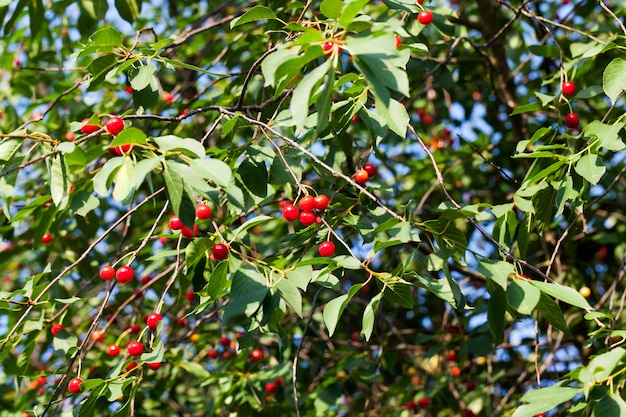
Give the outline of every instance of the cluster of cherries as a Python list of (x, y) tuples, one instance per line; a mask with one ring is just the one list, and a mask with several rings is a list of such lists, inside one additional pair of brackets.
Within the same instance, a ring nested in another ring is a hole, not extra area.
[[(188, 239), (192, 239), (198, 234), (198, 226), (194, 224), (193, 230), (183, 224), (179, 217), (172, 215), (167, 223), (172, 231), (180, 231), (183, 236)], [(219, 261), (227, 258), (229, 253), (229, 249), (227, 245), (223, 243), (217, 243), (212, 247), (210, 256), (211, 260)], [(196, 208), (196, 218), (200, 220), (206, 220), (212, 217), (212, 209), (206, 203), (200, 203)]]
[[(323, 211), (328, 207), (330, 200), (326, 195), (321, 194), (315, 197), (308, 195), (302, 197), (297, 206), (288, 200), (281, 202), (283, 216), (287, 221), (292, 222), (299, 219), (300, 223), (304, 226), (308, 226), (314, 223), (321, 224), (321, 218), (316, 214)], [(324, 257), (329, 257), (333, 255), (335, 251), (335, 246), (333, 242), (329, 241), (323, 241), (318, 247), (319, 254)]]
[[(564, 121), (565, 124), (568, 128), (573, 129), (577, 128), (580, 124), (578, 115), (574, 112), (570, 112), (565, 116)], [(576, 85), (571, 81), (567, 81), (561, 84), (561, 88), (564, 95), (569, 97), (574, 95), (576, 92)]]
[[(111, 116), (106, 122), (104, 127), (105, 127), (106, 132), (112, 136), (116, 136), (124, 130), (125, 126), (124, 120), (117, 116)], [(134, 146), (132, 143), (109, 148), (108, 151), (112, 156), (122, 156), (130, 153)], [(82, 122), (81, 133), (88, 135), (101, 129), (100, 125), (92, 124), (89, 123), (90, 119), (85, 117)], [(73, 140), (74, 136), (66, 136), (69, 140)]]

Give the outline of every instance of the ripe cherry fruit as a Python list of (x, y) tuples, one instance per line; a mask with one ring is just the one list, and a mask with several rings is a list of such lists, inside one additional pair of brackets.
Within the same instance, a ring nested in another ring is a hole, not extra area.
[(259, 349), (255, 349), (250, 353), (250, 357), (252, 361), (258, 361), (262, 359), (263, 355), (262, 351)]
[(108, 346), (108, 350), (107, 352), (110, 357), (115, 357), (119, 355), (121, 351), (119, 346), (116, 344), (112, 344)]
[(104, 340), (105, 336), (105, 334), (103, 330), (97, 329), (91, 335), (92, 340), (99, 342), (101, 342)]
[(219, 344), (225, 347), (230, 347), (231, 343), (231, 342), (230, 338), (226, 336), (221, 336)]
[(566, 126), (572, 129), (573, 129), (579, 126), (579, 117), (574, 113), (568, 113), (565, 117), (564, 121)]
[(59, 323), (56, 323), (51, 326), (51, 331), (52, 335), (56, 336), (63, 328), (64, 330), (64, 325), (63, 325)]
[(90, 119), (86, 118), (82, 120), (83, 125), (81, 128), (81, 132), (84, 134), (89, 134), (97, 131), (101, 128), (100, 127), (99, 125), (88, 124), (88, 123)]
[(157, 370), (162, 366), (162, 362), (152, 362), (147, 364), (147, 367), (152, 370)]
[(138, 341), (131, 341), (127, 346), (127, 352), (132, 356), (140, 356), (143, 352), (144, 348), (142, 343)]
[(288, 221), (294, 221), (299, 218), (300, 211), (299, 210), (296, 206), (292, 204), (288, 204), (283, 207), (282, 210), (283, 217)]
[(298, 202), (299, 208), (303, 211), (312, 211), (315, 207), (315, 202), (314, 197), (310, 195), (306, 195), (300, 199), (299, 204)]
[(133, 144), (124, 144), (126, 145), (122, 145), (114, 147), (108, 148), (108, 152), (113, 156), (122, 156), (130, 153), (132, 150), (134, 146)]
[(428, 397), (421, 397), (418, 401), (419, 406), (423, 408), (427, 408), (430, 404), (430, 401)]
[(203, 220), (209, 219), (212, 215), (212, 211), (210, 207), (206, 204), (202, 203), (197, 206), (196, 211), (196, 215), (198, 219)]
[(114, 116), (107, 120), (105, 124), (105, 128), (108, 133), (113, 136), (115, 136), (121, 132), (124, 128), (124, 120), (117, 116)]
[(369, 178), (369, 176), (368, 172), (364, 169), (360, 169), (354, 174), (354, 178), (357, 183), (362, 184), (366, 183)]
[(330, 200), (326, 195), (320, 194), (314, 198), (314, 208), (319, 211), (325, 211), (328, 206), (330, 202)]
[(397, 49), (400, 45), (402, 45), (402, 39), (396, 34), (394, 34), (395, 44)]
[(368, 174), (368, 178), (373, 178), (377, 173), (377, 169), (374, 165), (370, 163), (366, 163), (363, 167), (363, 168)]
[(168, 224), (171, 230), (175, 231), (177, 230), (181, 230), (183, 226), (182, 221), (176, 216), (171, 216), (168, 222)]
[(188, 239), (192, 239), (197, 235), (198, 231), (198, 226), (194, 224), (193, 231), (191, 229), (186, 226), (182, 226), (181, 230), (181, 234), (186, 238)]
[(329, 241), (324, 241), (326, 242), (323, 242), (319, 245), (318, 250), (319, 254), (323, 257), (329, 257), (333, 255), (335, 251), (335, 246), (333, 242)]
[(158, 323), (162, 321), (162, 317), (159, 313), (154, 313), (149, 315), (146, 319), (146, 323), (149, 328), (153, 330), (157, 328)]
[(122, 266), (117, 270), (115, 275), (118, 282), (122, 284), (130, 282), (134, 277), (135, 275), (134, 270), (129, 266)]
[(100, 269), (99, 274), (100, 278), (104, 280), (108, 280), (112, 279), (115, 275), (116, 271), (113, 267), (107, 264), (108, 265), (105, 265)]
[(300, 221), (303, 226), (308, 226), (316, 222), (316, 214), (310, 211), (302, 211), (299, 217)]
[(217, 359), (219, 356), (219, 352), (217, 350), (213, 349), (210, 349), (208, 353), (208, 357), (211, 359)]
[(81, 378), (75, 377), (70, 380), (68, 386), (68, 390), (73, 393), (80, 393), (81, 391), (81, 385), (83, 381)]
[(329, 57), (333, 54), (332, 53), (334, 47), (334, 43), (330, 42), (325, 42), (322, 47), (324, 52), (325, 56)]
[(433, 20), (433, 16), (431, 12), (427, 10), (426, 10), (419, 12), (417, 18), (419, 23), (426, 25), (430, 24)]
[(265, 386), (265, 392), (268, 394), (272, 394), (276, 393), (278, 389), (278, 385), (274, 382), (267, 382)]
[(49, 233), (47, 232), (42, 236), (41, 241), (43, 244), (47, 244), (51, 242), (52, 240), (52, 235)]
[(576, 92), (576, 85), (571, 81), (567, 81), (562, 84), (562, 89), (563, 93), (567, 96), (573, 96)]
[(225, 244), (219, 243), (214, 245), (211, 252), (213, 256), (214, 259), (219, 261), (220, 260), (226, 259), (228, 256), (228, 248)]

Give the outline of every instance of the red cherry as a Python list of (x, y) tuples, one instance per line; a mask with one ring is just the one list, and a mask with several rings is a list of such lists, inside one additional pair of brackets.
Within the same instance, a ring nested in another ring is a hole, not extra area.
[(429, 398), (425, 397), (421, 397), (418, 401), (419, 406), (423, 408), (425, 408), (429, 406), (430, 405), (430, 401)]
[(473, 381), (469, 381), (468, 383), (467, 381), (466, 387), (467, 391), (471, 391), (475, 390), (476, 386), (474, 382)]
[(425, 124), (429, 124), (432, 123), (433, 119), (432, 116), (428, 115), (424, 115), (422, 118), (422, 122)]
[(108, 280), (112, 279), (115, 275), (116, 271), (113, 267), (107, 264), (108, 265), (105, 265), (100, 269), (99, 274), (100, 278), (104, 280)]
[(138, 341), (131, 341), (127, 346), (127, 352), (132, 356), (140, 356), (143, 352), (144, 348), (142, 343)]
[(83, 125), (81, 128), (81, 132), (84, 134), (89, 134), (97, 131), (101, 128), (100, 127), (99, 125), (95, 125), (87, 124), (88, 123), (90, 119), (86, 118), (82, 120)]
[(360, 169), (354, 174), (354, 178), (357, 183), (362, 184), (366, 183), (369, 178), (369, 175), (365, 169)]
[(314, 207), (316, 210), (323, 211), (327, 208), (330, 202), (330, 200), (326, 195), (320, 194), (314, 198)]
[(220, 260), (226, 259), (228, 256), (229, 250), (227, 245), (220, 243), (218, 243), (213, 246), (211, 253), (212, 254), (214, 259), (219, 261)]
[(188, 321), (186, 317), (181, 317), (177, 319), (177, 324), (181, 327), (186, 327), (188, 323)]
[(212, 212), (211, 208), (207, 205), (203, 203), (197, 206), (196, 210), (196, 214), (197, 218), (201, 220), (205, 220), (210, 218), (212, 214)]
[(302, 225), (307, 226), (308, 226), (316, 222), (316, 214), (310, 211), (302, 211), (300, 214), (299, 218)]
[(162, 96), (163, 100), (168, 103), (172, 103), (174, 101), (174, 97), (171, 93), (167, 92), (164, 92)]
[(424, 0), (417, 0), (416, 3), (422, 5), (424, 2)]
[(56, 336), (61, 330), (65, 328), (64, 325), (57, 323), (56, 323), (51, 326), (51, 331), (52, 335)]
[(422, 118), (424, 117), (426, 113), (424, 109), (421, 108), (417, 110), (417, 113), (418, 117)]
[(102, 342), (104, 340), (105, 336), (105, 334), (103, 330), (97, 329), (91, 335), (91, 339), (98, 342)]
[(134, 278), (135, 274), (133, 269), (129, 266), (121, 266), (116, 272), (116, 278), (119, 283), (124, 284), (129, 282)]
[(154, 314), (151, 314), (147, 317), (146, 322), (147, 326), (151, 329), (154, 330), (157, 328), (157, 324), (162, 321), (162, 317), (161, 315), (157, 313), (152, 313)]
[(562, 89), (563, 93), (567, 96), (571, 96), (575, 94), (576, 92), (576, 85), (571, 81), (567, 81), (562, 84)]
[(451, 369), (450, 373), (453, 378), (457, 378), (461, 375), (462, 371), (459, 367), (455, 367)]
[(457, 356), (456, 352), (452, 351), (450, 352), (448, 352), (446, 356), (447, 360), (452, 361), (456, 361), (457, 357)]
[(412, 399), (408, 401), (406, 405), (406, 409), (411, 410), (415, 410), (416, 408), (416, 404), (414, 400)]
[(193, 231), (189, 228), (187, 226), (183, 226), (181, 229), (181, 233), (184, 237), (188, 239), (192, 239), (197, 235), (198, 231), (198, 226), (194, 224)]
[(325, 42), (322, 47), (324, 52), (325, 56), (329, 57), (332, 55), (332, 51), (334, 47), (334, 43), (330, 42)]
[(105, 128), (108, 133), (113, 136), (115, 136), (119, 134), (124, 128), (124, 120), (117, 116), (112, 116), (114, 117), (109, 118), (105, 124)]
[(195, 294), (193, 290), (188, 290), (185, 295), (186, 300), (189, 301), (193, 301), (195, 297)]
[(177, 216), (173, 216), (169, 218), (168, 224), (171, 230), (175, 231), (177, 230), (181, 230), (183, 226), (182, 222)]
[(397, 49), (400, 45), (402, 45), (402, 39), (396, 34), (394, 34), (395, 44)]
[(47, 244), (51, 242), (52, 240), (52, 236), (50, 233), (46, 233), (42, 236), (41, 241), (43, 244)]
[(113, 156), (123, 156), (130, 153), (132, 150), (134, 146), (133, 144), (124, 144), (126, 145), (115, 146), (117, 147), (108, 148), (108, 152)]
[(131, 94), (133, 93), (133, 89), (132, 86), (126, 86), (124, 90), (127, 93)]
[(300, 212), (298, 208), (292, 204), (288, 204), (290, 205), (285, 205), (282, 209), (282, 213), (284, 218), (288, 221), (294, 221), (299, 218), (299, 216)]
[(116, 344), (112, 344), (108, 346), (108, 350), (107, 352), (110, 357), (115, 357), (119, 355), (121, 351), (119, 346)]
[(579, 117), (574, 113), (570, 113), (565, 116), (565, 117), (564, 121), (566, 126), (572, 129), (573, 129), (579, 126)]
[(152, 280), (152, 277), (148, 275), (141, 277), (141, 282), (142, 284), (146, 284)]
[(224, 346), (225, 347), (230, 347), (231, 343), (231, 339), (226, 336), (222, 336), (219, 341), (220, 345)]
[(283, 386), (282, 385), (284, 381), (282, 377), (277, 378), (274, 382), (279, 386)]
[(278, 389), (278, 385), (274, 382), (267, 382), (265, 386), (265, 392), (268, 394), (272, 394), (276, 393)]
[(209, 349), (208, 355), (210, 359), (217, 359), (219, 356), (219, 352), (217, 350), (213, 349), (211, 349), (210, 351)]
[(544, 413), (540, 413), (540, 414), (535, 415), (535, 417), (546, 417), (548, 416)]
[(134, 361), (130, 362), (125, 368), (126, 372), (129, 372), (133, 370), (138, 367), (138, 364)]
[(252, 361), (258, 361), (262, 359), (263, 355), (262, 351), (259, 349), (255, 349), (250, 353), (250, 357)]
[(305, 195), (307, 196), (302, 197), (299, 202), (298, 204), (299, 208), (303, 211), (311, 211), (314, 209), (315, 205), (314, 197), (310, 195)]
[(162, 362), (152, 362), (147, 364), (147, 367), (152, 370), (157, 370), (162, 366)]
[(288, 199), (283, 199), (285, 200), (281, 200), (278, 204), (281, 209), (287, 205), (293, 205), (293, 201)]
[(131, 333), (136, 334), (140, 333), (142, 327), (137, 324), (133, 324), (129, 326), (126, 327), (129, 328), (131, 331)]
[(419, 23), (426, 25), (430, 24), (432, 22), (433, 18), (432, 12), (431, 12), (427, 10), (426, 10), (419, 12), (417, 18)]
[(74, 141), (76, 136), (74, 132), (68, 131), (65, 135), (66, 140), (70, 141)]
[(81, 378), (75, 377), (70, 380), (68, 386), (68, 390), (73, 393), (80, 393), (81, 391), (81, 385), (83, 381)]
[(363, 167), (363, 168), (368, 174), (368, 178), (373, 178), (377, 173), (377, 169), (374, 165), (370, 163), (366, 163)]
[(319, 254), (324, 257), (329, 257), (333, 255), (335, 251), (335, 246), (333, 242), (329, 241), (324, 241), (326, 242), (323, 242), (319, 245), (318, 250)]

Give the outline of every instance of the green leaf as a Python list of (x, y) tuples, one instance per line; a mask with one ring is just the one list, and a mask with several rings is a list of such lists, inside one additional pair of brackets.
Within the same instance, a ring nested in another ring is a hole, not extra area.
[(190, 164), (192, 170), (196, 172), (204, 178), (211, 180), (221, 187), (228, 187), (232, 181), (232, 172), (228, 164), (220, 160), (207, 158), (205, 158), (192, 160)]
[(89, 37), (89, 44), (100, 46), (112, 46), (117, 47), (122, 45), (122, 36), (117, 30), (110, 26), (107, 26), (97, 31)]
[(571, 335), (570, 330), (564, 317), (563, 312), (559, 306), (552, 298), (543, 293), (541, 295), (537, 308), (543, 315), (546, 320), (555, 327), (562, 331), (568, 335)]
[(23, 143), (23, 140), (15, 138), (6, 138), (0, 142), (0, 161), (6, 162), (10, 161), (13, 156), (17, 151)]
[(575, 171), (586, 180), (595, 186), (597, 184), (606, 171), (606, 167), (604, 165), (602, 161), (597, 154), (589, 153), (583, 156), (578, 161), (575, 166)]
[(576, 388), (554, 386), (551, 387), (528, 391), (521, 399), (523, 401), (529, 403), (517, 408), (511, 417), (533, 417), (537, 414), (547, 411), (549, 411), (563, 403), (570, 400), (581, 391)]
[[(67, 357), (67, 355), (73, 353), (73, 351), (77, 349), (77, 344), (78, 340), (76, 336), (69, 333), (66, 329), (61, 329), (53, 339), (53, 343), (54, 351), (58, 354)], [(72, 352), (69, 351), (72, 350)]]
[(115, 138), (107, 147), (114, 147), (127, 144), (147, 144), (147, 137), (145, 133), (141, 130), (135, 127), (128, 127), (118, 134)]
[(344, 2), (340, 0), (323, 0), (320, 6), (320, 10), (327, 18), (336, 20), (339, 17), (344, 6)]
[[(590, 361), (586, 368), (593, 376), (593, 381), (595, 382), (607, 380), (612, 374), (626, 353), (626, 349), (619, 347), (617, 347), (607, 352), (597, 355)], [(589, 381), (580, 381), (585, 382)]]
[(69, 191), (70, 185), (67, 169), (65, 162), (65, 156), (62, 154), (58, 154), (53, 157), (48, 159), (49, 164), (50, 186), (52, 200), (57, 207), (61, 207), (61, 201), (65, 198)]
[(127, 204), (135, 191), (133, 178), (134, 164), (133, 160), (129, 158), (121, 158), (125, 161), (118, 169), (114, 179), (114, 187), (112, 193), (112, 197), (116, 200), (122, 202), (123, 204)]
[(220, 262), (216, 267), (212, 273), (211, 273), (207, 284), (203, 291), (208, 296), (213, 300), (217, 300), (219, 298), (224, 295), (224, 291), (228, 280), (228, 262)]
[(93, 178), (94, 190), (97, 193), (102, 196), (109, 196), (109, 189), (113, 181), (112, 175), (118, 170), (120, 166), (124, 164), (125, 158), (110, 158), (104, 165), (99, 172), (96, 173)]
[(360, 290), (363, 285), (359, 283), (352, 286), (351, 287), (346, 294), (341, 295), (330, 301), (324, 306), (323, 318), (329, 333), (331, 337), (336, 328), (338, 321), (342, 314), (346, 306), (353, 296)]
[(284, 277), (277, 282), (276, 287), (280, 293), (282, 298), (288, 303), (298, 316), (302, 317), (302, 296), (298, 288), (294, 283)]
[(243, 237), (240, 234), (258, 225), (274, 219), (274, 217), (264, 215), (260, 215), (252, 218), (248, 220), (243, 224), (236, 229), (233, 233), (233, 239), (236, 239), (238, 237)]
[(191, 229), (193, 228), (195, 220), (195, 211), (196, 205), (193, 194), (178, 169), (178, 165), (183, 165), (170, 161), (166, 161), (165, 167), (163, 175), (168, 196), (175, 214), (179, 217), (183, 224)]
[(298, 84), (294, 90), (290, 105), (293, 119), (296, 124), (296, 131), (299, 132), (303, 130), (308, 113), (312, 92), (318, 88), (323, 78), (331, 68), (331, 60), (326, 60), (323, 64), (309, 72)]
[(129, 76), (131, 87), (132, 85), (133, 90), (142, 90), (150, 85), (150, 84), (154, 79), (154, 75), (157, 69), (155, 65), (147, 65), (145, 66), (141, 66), (136, 70), (131, 72)]
[(73, 212), (78, 215), (82, 217), (86, 217), (89, 213), (99, 207), (100, 201), (96, 196), (91, 193), (80, 191), (72, 194), (71, 202), (70, 207)]
[(339, 24), (344, 28), (348, 28), (355, 18), (362, 10), (364, 6), (368, 4), (369, 0), (353, 0), (346, 3), (343, 7), (343, 9), (339, 18)]
[(105, 16), (108, 9), (108, 2), (99, 0), (80, 0), (81, 5), (93, 20), (98, 21), (102, 20)]
[(261, 306), (266, 295), (269, 290), (265, 276), (255, 269), (247, 267), (237, 270), (232, 279), (230, 301), (223, 310), (223, 325), (228, 326), (241, 325), (243, 320), (253, 316)]
[(572, 288), (555, 283), (544, 282), (542, 281), (532, 280), (531, 283), (542, 291), (551, 296), (574, 306), (587, 310), (593, 310), (593, 308), (579, 292)]
[(198, 140), (190, 138), (186, 138), (184, 139), (174, 135), (167, 135), (153, 138), (161, 151), (165, 154), (169, 152), (181, 152), (199, 158), (204, 158), (206, 150)]
[(583, 128), (583, 133), (587, 136), (595, 137), (599, 139), (599, 146), (611, 151), (619, 151), (625, 149), (626, 145), (619, 136), (619, 132), (624, 128), (624, 123), (616, 122), (612, 125), (605, 124), (598, 120), (594, 120)]
[(488, 326), (496, 345), (501, 344), (504, 338), (506, 303), (506, 294), (504, 289), (497, 285), (488, 285), (489, 291), (491, 295), (488, 302)]
[(531, 112), (536, 112), (536, 111), (541, 109), (542, 108), (541, 104), (539, 101), (527, 104), (516, 107), (510, 115), (512, 116), (514, 115), (526, 113)]
[(378, 306), (383, 296), (383, 292), (380, 292), (370, 300), (366, 306), (363, 314), (362, 323), (362, 329), (361, 334), (369, 341), (372, 332), (375, 319), (375, 314), (378, 308)]
[(524, 279), (515, 279), (510, 282), (507, 291), (507, 301), (510, 306), (522, 315), (530, 315), (537, 305), (541, 294), (541, 292), (529, 282)]
[(273, 10), (265, 6), (260, 5), (256, 5), (247, 11), (242, 15), (232, 20), (230, 24), (230, 28), (232, 29), (237, 26), (247, 23), (255, 21), (264, 20), (278, 20), (278, 19)]
[(121, 17), (128, 22), (132, 24), (134, 22), (140, 17), (141, 12), (142, 0), (115, 0), (115, 5)]
[(605, 93), (610, 99), (612, 104), (614, 104), (621, 93), (626, 90), (626, 60), (621, 58), (616, 58), (609, 63), (605, 69), (603, 75), (603, 88)]
[(597, 404), (593, 408), (592, 412), (591, 417), (618, 417), (626, 415), (626, 403), (622, 397), (618, 393), (612, 392), (607, 395), (603, 396)]

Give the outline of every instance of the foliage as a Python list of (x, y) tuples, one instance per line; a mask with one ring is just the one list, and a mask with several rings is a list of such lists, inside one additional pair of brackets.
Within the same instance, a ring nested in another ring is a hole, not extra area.
[[(0, 42), (0, 190), (2, 209), (0, 260), (3, 284), (0, 293), (0, 416), (27, 415), (358, 415), (533, 416), (539, 413), (604, 416), (624, 414), (623, 281), (625, 267), (624, 96), (626, 77), (624, 6), (583, 1), (515, 2), (481, 0), (468, 2), (389, 0), (216, 2), (123, 0), (119, 1), (0, 2), (4, 38)], [(329, 207), (316, 210), (313, 225), (285, 221), (280, 211), (287, 203), (322, 194), (331, 198)], [(134, 267), (135, 279), (100, 279), (99, 270), (105, 265)], [(105, 123), (116, 114), (124, 119), (125, 129), (114, 136)], [(370, 162), (378, 172), (363, 183), (353, 174)], [(336, 244), (333, 257), (320, 256), (316, 247), (327, 240)], [(124, 348), (131, 341), (142, 341), (145, 352), (133, 358)], [(433, 24), (421, 25), (415, 16), (424, 8), (433, 12)], [(199, 202), (212, 207), (211, 219), (196, 219)], [(164, 317), (154, 330), (143, 319), (154, 312)], [(82, 377), (81, 394), (67, 391), (68, 381)], [(578, 92), (565, 96), (560, 84), (574, 80)], [(180, 218), (182, 232), (170, 228), (171, 215)], [(216, 244), (227, 244), (228, 256), (222, 260)], [(112, 344), (122, 347), (119, 357), (107, 354)], [(564, 119), (575, 112), (578, 124)]]

